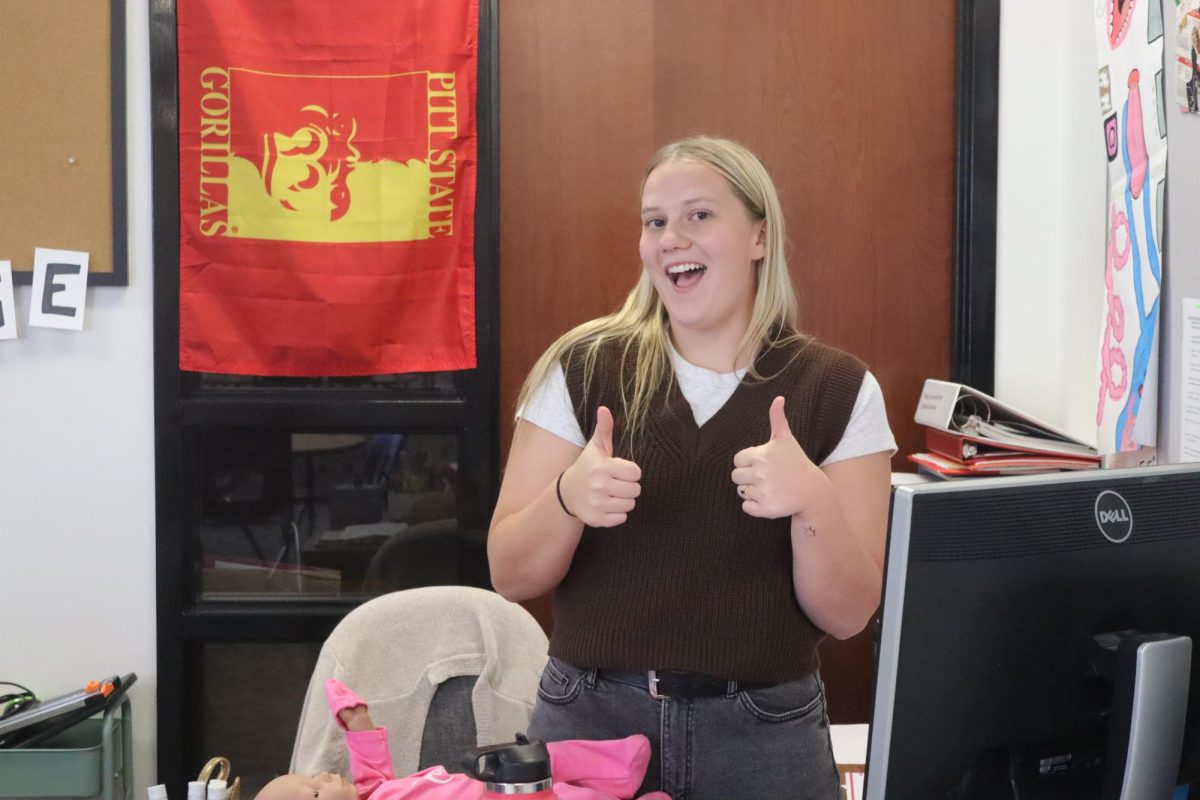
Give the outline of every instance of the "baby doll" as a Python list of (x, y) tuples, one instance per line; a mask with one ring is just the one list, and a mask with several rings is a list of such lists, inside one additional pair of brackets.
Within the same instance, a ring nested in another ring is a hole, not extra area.
[[(326, 696), (340, 726), (346, 733), (346, 742), (350, 752), (356, 782), (352, 783), (341, 776), (326, 772), (313, 776), (286, 774), (273, 779), (256, 796), (256, 800), (359, 800), (370, 796), (378, 786), (392, 777), (390, 760), (386, 740), (386, 729), (375, 726), (369, 715), (367, 706), (346, 686), (334, 678), (326, 682)], [(363, 777), (367, 778), (359, 787), (359, 763), (364, 752), (356, 747), (357, 739), (352, 739), (351, 733), (369, 733), (360, 746), (369, 747), (370, 739), (382, 739), (384, 760), (378, 764), (378, 752), (374, 753), (375, 759), (367, 758), (365, 764), (376, 768), (363, 770)]]
[[(375, 725), (369, 714), (367, 704), (337, 679), (326, 681), (326, 697), (344, 735), (349, 754), (353, 782), (327, 772), (312, 776), (289, 774), (275, 778), (256, 795), (256, 800), (476, 800), (484, 794), (484, 784), (465, 775), (448, 773), (442, 766), (428, 768), (402, 779), (393, 776), (386, 728)], [(625, 739), (605, 741), (569, 741), (548, 743), (555, 794), (564, 800), (619, 800), (632, 797), (643, 777), (649, 760), (649, 743), (645, 736), (635, 735)], [(670, 800), (664, 793), (643, 795), (639, 800)]]

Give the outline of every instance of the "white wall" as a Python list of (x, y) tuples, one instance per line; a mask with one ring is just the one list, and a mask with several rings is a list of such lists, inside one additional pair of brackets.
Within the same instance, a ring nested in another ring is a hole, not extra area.
[(1003, 0), (1001, 16), (997, 224), (997, 255), (995, 396), (1090, 442), (1096, 443), (1095, 412), (1098, 388), (1097, 350), (1103, 322), (1104, 210), (1107, 159), (1101, 134), (1094, 33), (1090, 14), (1096, 6), (1093, 0), (1071, 0), (1049, 3), (1044, 0)]
[(131, 691), (134, 720), (134, 797), (141, 797), (155, 774), (155, 618), (151, 171), (147, 1), (127, 2), (127, 90), (130, 286), (89, 288), (83, 332), (28, 328), (29, 287), (16, 289), (19, 339), (0, 342), (0, 631), (0, 678), (20, 681), (45, 697), (77, 688), (90, 679), (117, 672), (137, 672), (138, 681)]

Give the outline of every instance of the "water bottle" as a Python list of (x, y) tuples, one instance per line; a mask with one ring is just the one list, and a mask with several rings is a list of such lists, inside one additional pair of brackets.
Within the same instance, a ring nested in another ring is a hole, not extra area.
[(524, 800), (551, 800), (556, 797), (552, 789), (549, 752), (545, 744), (539, 741), (530, 741), (519, 733), (516, 741), (477, 749), (463, 758), (463, 765), (468, 776), (485, 782), (485, 799), (498, 800), (519, 796)]

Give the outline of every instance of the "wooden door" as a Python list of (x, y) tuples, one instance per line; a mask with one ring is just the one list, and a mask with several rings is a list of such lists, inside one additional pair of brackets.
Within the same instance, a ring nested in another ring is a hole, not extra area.
[[(912, 416), (923, 378), (948, 375), (951, 363), (954, 127), (955, 0), (914, 3), (736, 0), (604, 0), (503, 0), (500, 9), (501, 223), (501, 438), (506, 454), (515, 399), (527, 371), (546, 346), (569, 327), (615, 309), (638, 275), (638, 189), (644, 164), (657, 146), (694, 132), (739, 139), (763, 158), (779, 189), (791, 243), (790, 265), (800, 298), (803, 329), (864, 359), (881, 383), (900, 450), (893, 469), (908, 471), (902, 455), (922, 448), (923, 440)], [(872, 638), (867, 632), (846, 642), (829, 641), (821, 648), (833, 722), (860, 722), (868, 720), (873, 672)], [(553, 626), (547, 597), (528, 605), (547, 629)]]

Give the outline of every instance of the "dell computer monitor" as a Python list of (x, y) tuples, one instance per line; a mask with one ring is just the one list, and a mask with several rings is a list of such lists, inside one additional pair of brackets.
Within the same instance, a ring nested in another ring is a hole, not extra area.
[(1200, 780), (1200, 654), (1192, 659), (1191, 641), (1200, 641), (1200, 464), (954, 481), (900, 486), (893, 491), (879, 646), (879, 658), (866, 773), (866, 800), (992, 800), (1170, 798), (1177, 783)]

